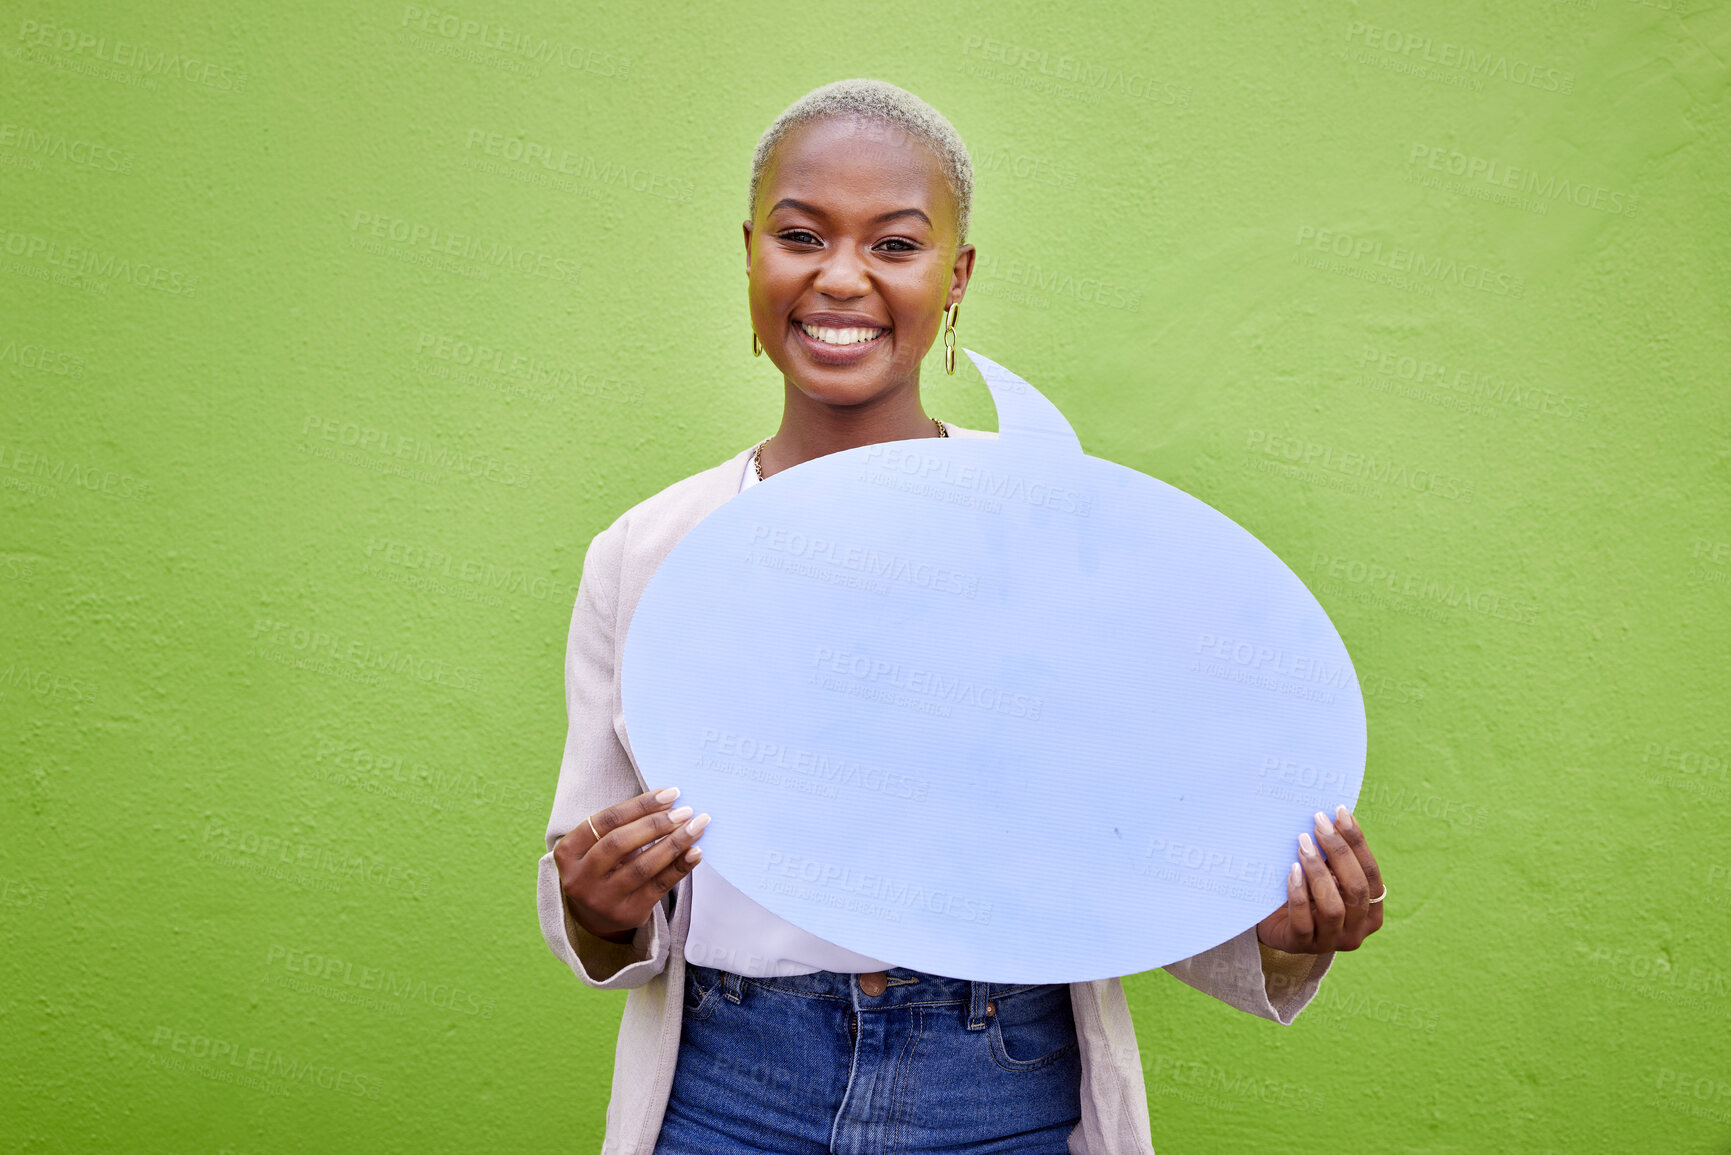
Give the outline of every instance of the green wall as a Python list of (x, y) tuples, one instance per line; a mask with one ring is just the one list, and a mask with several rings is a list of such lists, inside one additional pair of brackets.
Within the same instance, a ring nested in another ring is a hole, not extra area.
[[(1361, 815), (1391, 885), (1386, 928), (1337, 967), (1290, 1029), (1235, 1012), (1156, 972), (1129, 979), (1161, 1155), (1327, 1145), (1361, 1151), (1731, 1151), (1731, 753), (1724, 688), (1731, 573), (1726, 368), (1731, 361), (1731, 13), (1693, 0), (1269, 6), (878, 3), (853, 12), (762, 4), (729, 12), (466, 0), (460, 5), (25, 2), (0, 22), (0, 1144), (9, 1150), (193, 1152), (595, 1150), (624, 995), (586, 989), (542, 945), (530, 892), (565, 735), (562, 650), (586, 543), (628, 505), (772, 432), (782, 383), (750, 353), (740, 223), (751, 148), (776, 113), (818, 83), (864, 74), (904, 84), (950, 116), (975, 156), (978, 271), (957, 325), (962, 341), (1030, 378), (1065, 411), (1088, 451), (1176, 483), (1254, 531), (1313, 588), (1344, 636), (1366, 685), (1371, 751)], [(926, 370), (928, 411), (973, 427), (996, 427), (979, 377)]]

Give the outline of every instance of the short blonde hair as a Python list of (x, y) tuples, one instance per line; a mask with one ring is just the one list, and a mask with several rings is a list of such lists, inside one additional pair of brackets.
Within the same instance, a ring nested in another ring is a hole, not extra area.
[(785, 109), (762, 135), (754, 153), (748, 192), (747, 216), (754, 217), (758, 190), (763, 172), (779, 141), (794, 127), (819, 119), (852, 117), (897, 126), (927, 145), (939, 160), (947, 182), (958, 206), (958, 244), (965, 243), (970, 222), (973, 173), (970, 157), (958, 133), (943, 115), (912, 93), (882, 80), (858, 78), (837, 81), (813, 90)]

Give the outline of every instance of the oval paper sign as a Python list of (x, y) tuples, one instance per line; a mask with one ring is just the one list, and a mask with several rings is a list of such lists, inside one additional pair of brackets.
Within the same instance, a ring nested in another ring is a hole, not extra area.
[(1366, 751), (1365, 713), (1354, 669), (1337, 630), (1301, 580), (1250, 533), (1202, 501), (1132, 469), (1087, 455), (1059, 411), (1027, 382), (970, 350), (998, 405), (999, 437), (896, 440), (827, 455), (781, 471), (724, 503), (682, 538), (657, 569), (636, 607), (623, 654), (622, 699), (633, 753), (648, 782), (680, 784), (684, 802), (714, 816), (702, 839), (706, 863), (751, 899), (812, 934), (863, 955), (938, 974), (1007, 983), (1075, 982), (1141, 972), (1194, 955), (1250, 928), (1285, 901), (1285, 874), (1316, 811), (1357, 802)]

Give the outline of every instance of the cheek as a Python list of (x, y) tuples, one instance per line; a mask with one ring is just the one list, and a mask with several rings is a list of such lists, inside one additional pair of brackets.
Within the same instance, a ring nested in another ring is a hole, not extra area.
[(748, 285), (748, 300), (752, 313), (767, 316), (783, 311), (790, 306), (773, 270), (759, 266), (753, 269)]
[(941, 273), (926, 274), (909, 284), (906, 291), (898, 295), (896, 310), (905, 328), (916, 329), (931, 328), (935, 330), (941, 323), (949, 282), (948, 276)]
[(926, 335), (935, 335), (942, 326), (943, 306), (941, 297), (928, 297), (912, 307), (908, 312), (906, 328), (910, 331)]

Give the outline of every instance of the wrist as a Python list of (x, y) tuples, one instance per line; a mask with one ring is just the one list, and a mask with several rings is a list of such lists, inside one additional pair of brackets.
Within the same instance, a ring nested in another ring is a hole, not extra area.
[(568, 898), (566, 904), (567, 913), (572, 922), (591, 935), (602, 940), (621, 945), (628, 945), (633, 941), (637, 928), (630, 928), (620, 931), (614, 931), (603, 933), (593, 930), (582, 918)]

